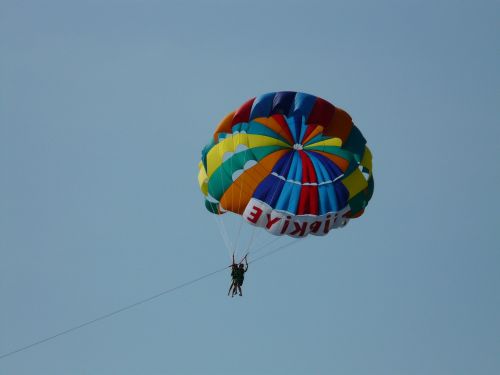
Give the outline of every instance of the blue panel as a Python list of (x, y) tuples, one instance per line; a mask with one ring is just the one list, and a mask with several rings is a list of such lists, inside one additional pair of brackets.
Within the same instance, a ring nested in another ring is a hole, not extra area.
[(294, 151), (292, 161), (287, 177), (288, 180), (301, 181), (302, 175), (302, 161), (300, 156), (298, 152)]
[(296, 136), (294, 140), (296, 144), (297, 143), (300, 143), (300, 141), (302, 130), (302, 116), (299, 112), (295, 112), (292, 117), (291, 115), (289, 119), (293, 118), (293, 125), (295, 128), (295, 132)]
[(271, 177), (273, 176), (267, 176), (257, 187), (253, 193), (253, 197), (262, 201), (265, 201), (265, 199), (269, 190), (273, 183), (273, 179)]
[(291, 193), (292, 195), (292, 189), (294, 184), (288, 182), (286, 183), (285, 183), (277, 201), (275, 208), (280, 210), (284, 210), (288, 211), (288, 209)]
[(290, 114), (293, 109), (293, 106), (296, 93), (294, 92), (285, 91), (283, 92), (279, 92), (275, 95), (271, 112), (273, 114), (281, 114), (287, 116)]
[(272, 172), (274, 172), (281, 176), (285, 177), (287, 176), (291, 166), (291, 162), (293, 158), (294, 153), (295, 152), (291, 151), (281, 157), (278, 161), (273, 168)]
[[(276, 209), (284, 210), (295, 214), (298, 206), (300, 195), (301, 186), (290, 182), (286, 182), (283, 188), (276, 204)], [(300, 181), (302, 174), (302, 164), (300, 156), (298, 152), (292, 152), (293, 156), (291, 160), (290, 166), (286, 175), (287, 180), (293, 180)]]
[[(340, 189), (345, 188), (339, 180), (335, 183), (330, 183), (319, 186), (320, 200), (320, 214), (325, 214), (329, 212), (337, 211), (345, 206), (346, 199), (344, 196), (344, 192)], [(322, 182), (335, 179), (342, 174), (342, 171), (330, 160), (322, 155), (307, 151), (308, 154), (313, 163), (318, 179), (322, 178)], [(337, 189), (336, 184), (342, 185)]]
[(325, 161), (324, 165), (330, 176), (332, 180), (333, 180), (342, 175), (343, 173), (341, 169), (332, 161), (329, 159), (325, 157)]
[(291, 192), (286, 211), (296, 214), (297, 212), (302, 186), (300, 185), (289, 183), (292, 185), (291, 188)]
[(294, 110), (295, 111), (300, 111), (302, 115), (307, 120), (311, 112), (316, 100), (315, 96), (304, 93), (297, 93), (295, 97)]
[(335, 190), (335, 194), (337, 198), (339, 210), (345, 208), (348, 202), (349, 194), (349, 193), (346, 187), (339, 181), (335, 182), (334, 185)]
[(313, 153), (309, 152), (305, 151), (312, 162), (317, 177), (318, 183), (324, 182), (330, 180), (329, 175), (327, 171), (321, 162), (317, 159)]
[(283, 186), (285, 185), (285, 182), (279, 178), (273, 175), (269, 175), (259, 184), (253, 194), (253, 197), (262, 201), (268, 204), (273, 208), (279, 197), (282, 193)]
[(302, 144), (305, 134), (308, 128), (308, 126), (303, 122), (303, 118), (304, 117), (300, 116), (301, 129), (300, 130), (299, 142), (298, 143)]
[(261, 117), (269, 117), (271, 112), (274, 97), (276, 93), (272, 92), (258, 97), (257, 96), (253, 103), (249, 119), (249, 121), (256, 118)]
[[(302, 187), (303, 186), (289, 182), (286, 183), (290, 185), (290, 194), (285, 210), (293, 213), (296, 215)], [(300, 156), (299, 152), (294, 152), (294, 156), (292, 161), (292, 165), (289, 172), (287, 179), (295, 181), (301, 182), (302, 178), (302, 159)]]
[(276, 204), (275, 208), (279, 210), (283, 210), (291, 213), (292, 214), (296, 214), (300, 195), (301, 186), (299, 185), (288, 182), (286, 182), (283, 188)]
[(273, 185), (269, 191), (266, 197), (265, 202), (274, 208), (280, 196), (285, 185), (285, 181), (275, 176), (271, 176), (273, 177)]
[(319, 215), (324, 215), (327, 211), (328, 213), (327, 198), (327, 191), (326, 193), (327, 186), (325, 185), (322, 185), (318, 186), (318, 197)]
[(318, 153), (311, 151), (307, 151), (309, 155), (316, 157), (318, 160), (326, 169), (327, 170), (331, 180), (333, 180), (339, 176), (343, 174), (342, 170), (332, 161), (326, 157)]
[[(328, 183), (318, 187), (320, 194), (320, 214), (323, 215), (329, 212), (336, 211), (337, 203), (333, 189), (332, 183)], [(313, 162), (318, 181), (321, 175), (322, 182), (331, 180), (330, 176), (325, 166), (309, 153), (310, 158)]]
[(338, 211), (339, 209), (339, 203), (336, 197), (335, 191), (334, 184), (328, 184), (324, 186), (327, 187), (327, 196), (328, 196), (327, 200), (327, 204), (329, 207), (327, 212)]
[(297, 128), (294, 121), (295, 121), (293, 117), (290, 117), (286, 119), (287, 124), (293, 139), (294, 143), (298, 143), (297, 141), (299, 133), (298, 131), (297, 133)]
[[(328, 212), (337, 211), (337, 201), (332, 182), (327, 184), (321, 185), (318, 189), (320, 193), (320, 214), (325, 214)], [(316, 158), (317, 154), (308, 153), (312, 162), (319, 180), (320, 175), (323, 181), (330, 181), (332, 176), (328, 171), (324, 164)]]

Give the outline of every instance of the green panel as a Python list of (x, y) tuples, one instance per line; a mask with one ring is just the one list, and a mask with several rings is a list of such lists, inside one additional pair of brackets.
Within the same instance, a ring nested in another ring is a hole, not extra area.
[(353, 125), (350, 133), (348, 138), (344, 144), (343, 143), (343, 148), (348, 151), (352, 152), (355, 156), (358, 162), (360, 161), (365, 149), (366, 141), (359, 129)]
[(368, 186), (366, 190), (367, 190), (367, 201), (371, 200), (374, 190), (374, 180), (373, 175), (370, 175), (370, 176), (367, 181), (368, 182)]
[(205, 168), (206, 171), (207, 169), (207, 155), (210, 150), (216, 145), (216, 143), (212, 137), (210, 141), (203, 149), (202, 152), (202, 161)]
[(365, 189), (353, 197), (348, 201), (350, 207), (353, 214), (355, 214), (365, 208), (368, 202), (366, 189)]
[(329, 153), (343, 158), (347, 160), (351, 163), (352, 162), (356, 162), (354, 158), (352, 153), (341, 148), (336, 146), (306, 146), (303, 150), (310, 151), (308, 150), (315, 151), (319, 151)]
[(222, 196), (232, 183), (232, 176), (234, 172), (243, 168), (244, 164), (250, 160), (254, 160), (259, 161), (268, 155), (284, 148), (281, 146), (264, 146), (262, 147), (257, 147), (243, 151), (233, 155), (232, 157), (222, 163), (211, 176), (208, 183), (208, 192), (215, 199), (220, 200)]
[(241, 132), (242, 131), (246, 132), (247, 134), (260, 135), (266, 136), (280, 140), (288, 145), (289, 141), (284, 138), (279, 134), (262, 124), (257, 122), (251, 122), (249, 123), (240, 123), (234, 126), (233, 126), (232, 130)]
[(207, 200), (205, 200), (205, 206), (207, 209), (209, 211), (216, 214), (220, 214), (217, 203), (213, 203)]
[(215, 173), (211, 177), (208, 182), (208, 192), (214, 199), (219, 200), (227, 189), (233, 182), (230, 174), (227, 173), (223, 168), (219, 167)]
[(318, 134), (309, 141), (308, 142), (304, 144), (304, 148), (307, 148), (308, 145), (333, 138), (333, 137), (324, 136), (323, 134)]

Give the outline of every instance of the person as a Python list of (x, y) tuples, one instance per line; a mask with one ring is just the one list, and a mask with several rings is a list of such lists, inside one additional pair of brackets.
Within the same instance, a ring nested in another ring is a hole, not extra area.
[(233, 255), (231, 269), (231, 279), (232, 279), (230, 287), (228, 293), (228, 297), (232, 291), (232, 296), (233, 298), (236, 293), (236, 281), (235, 281), (237, 273), (238, 273), (238, 266), (235, 262), (234, 257), (234, 253)]
[[(237, 265), (234, 260), (234, 254), (233, 257), (233, 261), (231, 267), (232, 267), (231, 278), (232, 276), (232, 281), (231, 285), (229, 289), (228, 296), (232, 291), (232, 297), (234, 297), (239, 291), (239, 295), (242, 296), (242, 289), (241, 289), (244, 279), (244, 274), (248, 271), (248, 266), (247, 257), (245, 256), (243, 260)], [(244, 260), (245, 266), (243, 263)]]

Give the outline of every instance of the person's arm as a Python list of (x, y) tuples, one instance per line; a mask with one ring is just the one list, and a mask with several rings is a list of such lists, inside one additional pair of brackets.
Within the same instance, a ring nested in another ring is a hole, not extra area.
[(245, 257), (245, 267), (246, 265), (245, 269), (245, 273), (247, 271), (249, 266), (248, 267), (248, 262), (246, 256)]

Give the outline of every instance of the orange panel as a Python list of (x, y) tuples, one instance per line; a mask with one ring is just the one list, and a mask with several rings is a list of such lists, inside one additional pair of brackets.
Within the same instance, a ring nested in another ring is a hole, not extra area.
[(270, 117), (261, 117), (253, 120), (252, 121), (259, 123), (267, 127), (284, 138), (286, 140), (287, 140), (290, 145), (293, 145), (294, 143), (293, 139), (291, 138), (289, 134), (287, 134), (280, 125), (274, 118)]
[(235, 112), (231, 112), (219, 123), (214, 134), (214, 139), (217, 143), (218, 141), (218, 137), (217, 137), (219, 133), (231, 133), (232, 122)]
[(306, 144), (308, 142), (313, 138), (324, 131), (324, 127), (319, 125), (317, 126), (316, 126), (314, 130), (302, 141), (302, 144)]
[(279, 150), (263, 158), (254, 166), (244, 172), (225, 192), (220, 201), (221, 206), (225, 209), (239, 214), (243, 213), (257, 186), (271, 173), (274, 166), (282, 156), (286, 154), (290, 150)]

